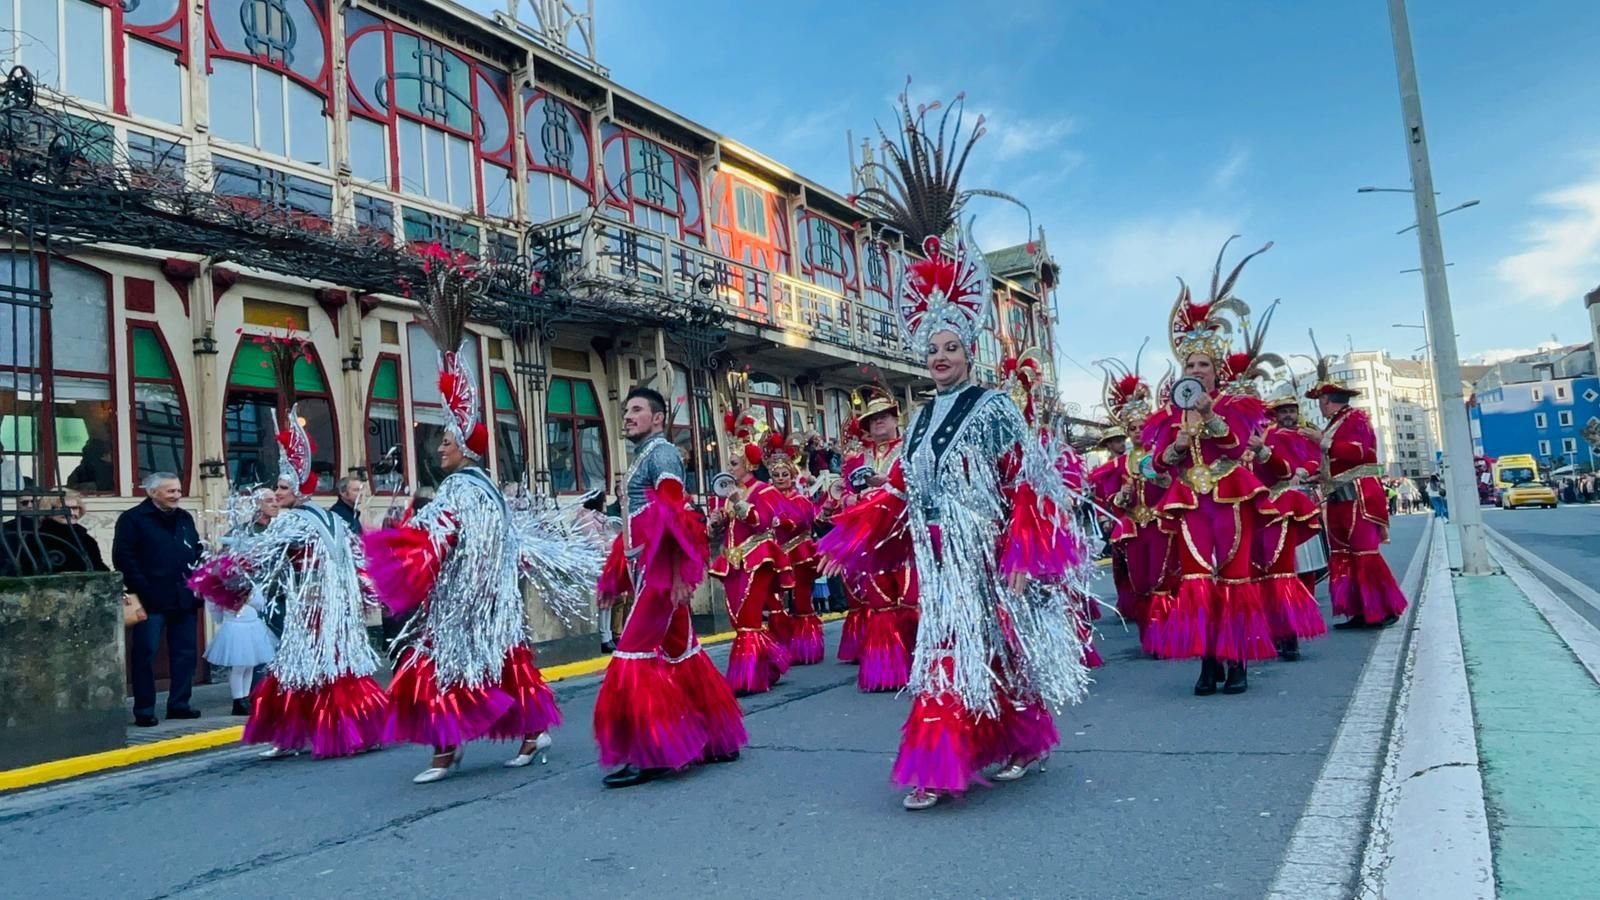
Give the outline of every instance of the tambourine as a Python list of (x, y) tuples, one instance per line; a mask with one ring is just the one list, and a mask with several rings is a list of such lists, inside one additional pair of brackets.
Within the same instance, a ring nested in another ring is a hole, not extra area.
[(872, 466), (864, 465), (852, 471), (847, 479), (852, 489), (858, 492), (868, 487), (870, 483), (878, 474)]
[(1183, 410), (1192, 410), (1198, 406), (1199, 398), (1207, 393), (1206, 389), (1201, 381), (1193, 377), (1184, 377), (1177, 380), (1172, 386), (1169, 396), (1174, 407)]
[(723, 472), (713, 477), (711, 484), (713, 495), (725, 500), (734, 495), (738, 488), (738, 482), (731, 474)]

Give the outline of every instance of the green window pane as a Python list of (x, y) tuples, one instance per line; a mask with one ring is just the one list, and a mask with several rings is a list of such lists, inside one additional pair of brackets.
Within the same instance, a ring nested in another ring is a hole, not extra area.
[(574, 382), (574, 386), (576, 393), (576, 413), (583, 416), (599, 416), (600, 412), (596, 396), (591, 382), (586, 380)]
[[(276, 387), (267, 349), (247, 338), (240, 346), (231, 371), (229, 383), (234, 386), (260, 388), (274, 391)], [(295, 368), (295, 387), (297, 391), (312, 393), (327, 393), (327, 386), (318, 368), (303, 358), (297, 361)]]
[(550, 388), (547, 394), (547, 412), (553, 414), (565, 414), (570, 415), (573, 411), (571, 381), (566, 378), (556, 377), (551, 380)]
[(33, 417), (9, 415), (0, 420), (0, 441), (9, 452), (28, 454), (36, 453), (35, 428)]
[(495, 409), (499, 410), (516, 411), (516, 406), (509, 381), (503, 374), (497, 372), (492, 375), (493, 383)]
[(374, 374), (372, 393), (373, 399), (398, 402), (399, 396), (398, 370), (396, 362), (391, 359), (382, 359), (377, 365)]
[(147, 328), (135, 328), (133, 335), (134, 374), (136, 378), (163, 379), (172, 379), (174, 375), (155, 331)]

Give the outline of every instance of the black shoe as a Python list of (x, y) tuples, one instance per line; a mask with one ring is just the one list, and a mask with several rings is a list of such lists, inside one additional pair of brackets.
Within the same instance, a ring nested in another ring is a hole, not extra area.
[(169, 708), (166, 713), (168, 720), (176, 720), (197, 719), (201, 717), (201, 712), (192, 708), (178, 709), (173, 709)]
[(1362, 629), (1368, 627), (1368, 623), (1365, 620), (1358, 617), (1353, 617), (1342, 622), (1334, 624), (1333, 628), (1337, 630), (1349, 630)]
[(250, 715), (250, 705), (248, 701), (244, 699), (234, 699), (232, 702), (232, 709), (231, 714), (235, 716), (246, 716)]
[(609, 654), (614, 653), (616, 646), (615, 642), (605, 641), (600, 644), (600, 652), (603, 654)]
[(159, 724), (159, 720), (153, 715), (136, 715), (134, 724), (138, 727), (146, 728), (155, 726)]
[(1240, 694), (1246, 692), (1248, 687), (1247, 680), (1247, 671), (1245, 665), (1241, 663), (1228, 663), (1226, 670), (1225, 682), (1221, 692), (1225, 694)]
[(1298, 649), (1298, 640), (1297, 636), (1292, 635), (1277, 641), (1278, 656), (1282, 661), (1296, 661), (1300, 659), (1300, 653)]
[(707, 754), (702, 761), (706, 764), (713, 764), (730, 763), (736, 761), (740, 758), (740, 752), (736, 750), (730, 753), (722, 754)]
[(1395, 614), (1390, 614), (1383, 619), (1376, 627), (1386, 627), (1397, 622), (1399, 618), (1399, 616)]
[(1203, 658), (1200, 675), (1194, 687), (1194, 693), (1198, 696), (1207, 696), (1215, 694), (1217, 690), (1217, 673), (1218, 663), (1210, 658)]
[(641, 769), (631, 765), (627, 765), (603, 778), (603, 784), (608, 788), (618, 788), (634, 786), (644, 784), (662, 777), (671, 771), (665, 768), (649, 768)]

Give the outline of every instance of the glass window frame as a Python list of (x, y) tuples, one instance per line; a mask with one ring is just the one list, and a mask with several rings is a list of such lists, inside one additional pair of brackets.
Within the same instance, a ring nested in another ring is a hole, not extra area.
[[(368, 380), (364, 413), (365, 419), (363, 427), (365, 462), (368, 478), (374, 492), (379, 492), (377, 479), (376, 464), (382, 457), (374, 459), (371, 440), (374, 436), (372, 411), (375, 405), (394, 406), (399, 434), (396, 439), (399, 456), (400, 491), (405, 492), (415, 480), (411, 467), (413, 452), (408, 426), (407, 405), (407, 373), (404, 361), (398, 353), (385, 352), (375, 355), (372, 367), (372, 376)], [(397, 396), (394, 400), (376, 398), (378, 370), (387, 362), (394, 364)]]
[[(126, 370), (128, 374), (129, 396), (128, 444), (130, 448), (131, 471), (135, 487), (143, 481), (140, 472), (140, 442), (139, 419), (137, 412), (139, 385), (148, 384), (170, 387), (176, 392), (182, 433), (182, 460), (176, 472), (186, 493), (189, 489), (189, 479), (194, 451), (187, 396), (171, 348), (158, 321), (129, 318), (126, 323), (126, 345), (127, 351)], [(137, 375), (136, 366), (135, 333), (140, 330), (150, 331), (156, 340), (171, 374), (167, 379)]]
[[(569, 424), (568, 435), (573, 464), (573, 489), (556, 489), (554, 468), (550, 469), (552, 492), (558, 496), (577, 496), (589, 490), (583, 459), (582, 434), (585, 428), (598, 426), (604, 466), (600, 484), (608, 489), (612, 482), (612, 464), (607, 426), (603, 412), (598, 405), (600, 396), (591, 377), (584, 375), (563, 375), (553, 375), (546, 393), (545, 434), (547, 466), (554, 457), (549, 451), (553, 447), (551, 427), (560, 423)], [(592, 416), (578, 413), (576, 401), (576, 387), (579, 382), (587, 383), (596, 398), (596, 414)], [(566, 386), (570, 412), (551, 412), (549, 405), (559, 384)]]
[[(312, 398), (326, 402), (330, 419), (329, 428), (332, 438), (330, 448), (317, 447), (318, 452), (327, 449), (333, 470), (325, 489), (320, 482), (313, 493), (317, 496), (333, 496), (336, 492), (335, 487), (343, 469), (341, 465), (342, 453), (338, 406), (335, 400), (335, 384), (329, 377), (318, 348), (314, 344), (309, 347), (312, 357), (309, 362), (316, 370), (323, 384), (323, 391), (296, 389), (296, 404)], [(237, 395), (264, 399), (267, 406), (276, 409), (278, 398), (272, 389), (251, 385), (235, 385), (232, 381), (232, 370), (244, 345), (252, 336), (269, 332), (256, 326), (246, 326), (225, 371), (223, 390), (222, 419), (220, 425), (222, 429), (223, 457), (225, 463), (229, 461), (228, 422), (229, 410)], [(277, 426), (275, 420), (272, 425), (275, 432)]]

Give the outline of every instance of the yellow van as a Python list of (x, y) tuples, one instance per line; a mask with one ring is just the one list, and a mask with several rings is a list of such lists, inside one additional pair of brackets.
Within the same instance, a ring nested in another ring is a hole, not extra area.
[(1521, 454), (1500, 456), (1493, 466), (1493, 478), (1499, 505), (1501, 509), (1513, 509), (1526, 506), (1537, 506), (1554, 509), (1559, 502), (1555, 489), (1541, 480), (1538, 464), (1533, 455)]

